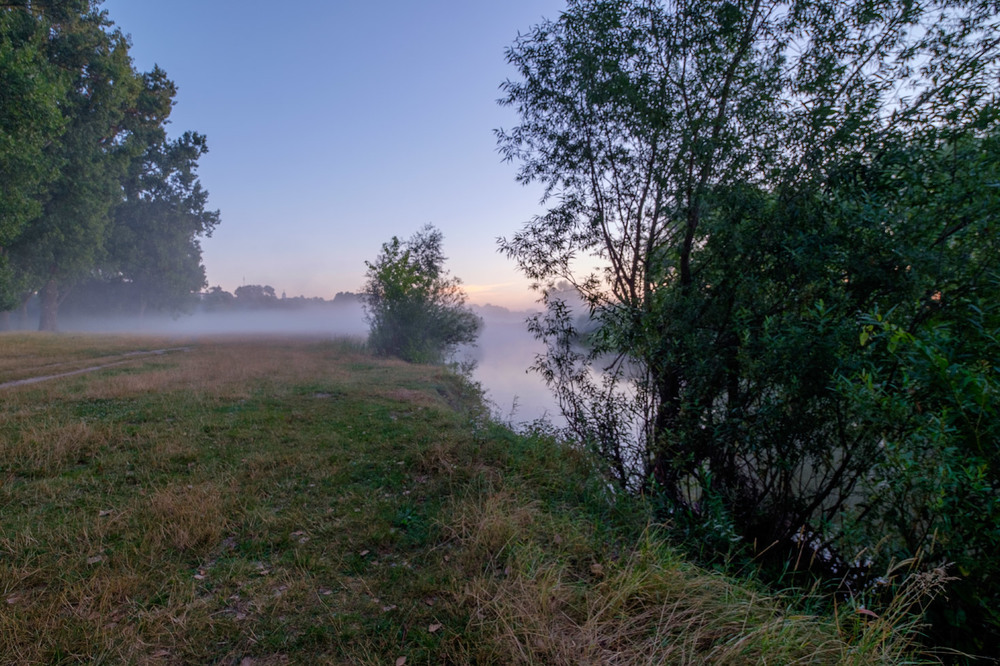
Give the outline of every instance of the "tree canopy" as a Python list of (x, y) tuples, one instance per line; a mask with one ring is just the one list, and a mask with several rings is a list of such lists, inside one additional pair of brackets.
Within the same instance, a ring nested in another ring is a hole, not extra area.
[(204, 137), (190, 132), (171, 142), (164, 131), (177, 89), (160, 67), (142, 75), (133, 68), (128, 39), (111, 22), (95, 0), (54, 3), (13, 2), (0, 7), (0, 75), (3, 79), (2, 119), (5, 140), (0, 143), (0, 171), (4, 185), (0, 205), (0, 249), (4, 263), (0, 289), (4, 310), (39, 290), (42, 302), (40, 329), (56, 329), (58, 307), (71, 287), (82, 280), (129, 284), (138, 293), (139, 310), (149, 304), (166, 308), (175, 307), (179, 298), (205, 286), (197, 237), (211, 233), (219, 214), (205, 210), (206, 196), (194, 175), (197, 159), (207, 150)]
[[(724, 549), (735, 542), (766, 547), (776, 556), (807, 541), (828, 556), (812, 560), (840, 580), (860, 549), (875, 547), (894, 510), (897, 541), (880, 555), (908, 557), (938, 546), (935, 556), (970, 561), (987, 546), (964, 541), (975, 533), (995, 536), (996, 459), (981, 452), (982, 432), (963, 441), (960, 469), (990, 469), (976, 497), (985, 502), (960, 522), (952, 515), (950, 545), (971, 550), (962, 555), (906, 528), (915, 515), (925, 515), (930, 494), (905, 493), (909, 503), (891, 508), (872, 471), (890, 460), (886, 452), (927, 440), (919, 418), (896, 423), (887, 417), (892, 397), (914, 404), (900, 378), (916, 372), (915, 355), (885, 341), (902, 332), (911, 346), (938, 329), (937, 343), (964, 337), (963, 329), (995, 331), (983, 305), (997, 296), (998, 135), (997, 96), (1000, 6), (991, 2), (830, 2), (571, 0), (562, 15), (521, 35), (507, 53), (519, 76), (505, 83), (502, 102), (519, 113), (519, 125), (498, 132), (499, 149), (519, 166), (519, 180), (544, 184), (549, 209), (499, 245), (535, 283), (549, 309), (531, 325), (550, 347), (537, 366), (557, 393), (576, 439), (599, 450), (622, 487), (656, 492), (674, 523)], [(995, 644), (1000, 624), (989, 612), (1000, 587), (949, 607), (937, 630), (966, 632), (961, 640), (984, 641), (979, 628), (991, 625)], [(579, 331), (576, 316), (550, 289), (560, 280), (573, 284), (588, 306), (594, 331)], [(996, 368), (982, 339), (961, 344), (967, 353)], [(995, 568), (988, 563), (969, 579), (988, 580)]]

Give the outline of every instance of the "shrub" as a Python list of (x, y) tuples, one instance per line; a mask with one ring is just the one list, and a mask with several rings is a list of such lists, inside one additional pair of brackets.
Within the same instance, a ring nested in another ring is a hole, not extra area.
[(474, 343), (482, 327), (482, 320), (465, 306), (466, 296), (460, 287), (461, 281), (456, 277), (450, 277), (443, 267), (445, 259), (442, 253), (443, 234), (431, 225), (427, 225), (405, 242), (394, 236), (391, 241), (382, 245), (382, 250), (374, 263), (367, 262), (367, 282), (362, 292), (367, 320), (370, 326), (369, 346), (376, 353), (421, 363), (439, 363), (451, 356), (460, 344)]

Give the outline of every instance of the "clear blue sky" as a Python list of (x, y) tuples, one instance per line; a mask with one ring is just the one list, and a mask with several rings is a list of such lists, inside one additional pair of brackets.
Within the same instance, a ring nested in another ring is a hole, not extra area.
[(270, 284), (281, 294), (331, 297), (338, 291), (357, 291), (363, 283), (365, 264), (393, 234), (405, 238), (429, 221), (443, 231), (449, 270), (464, 281), (473, 302), (525, 307), (535, 300), (513, 264), (496, 251), (495, 237), (511, 234), (540, 209), (538, 188), (526, 188), (513, 181), (516, 169), (498, 156), (492, 129), (516, 124), (514, 112), (496, 105), (501, 81), (515, 74), (504, 58), (504, 48), (543, 18), (556, 18), (563, 6), (562, 0), (385, 0), (381, 2), (305, 0), (293, 3), (223, 0), (104, 0), (109, 18), (133, 39), (131, 51), (136, 68), (144, 72), (159, 63), (179, 88), (169, 130), (175, 136), (189, 129), (207, 135), (210, 153), (201, 160), (200, 178), (210, 193), (210, 207), (221, 209), (222, 223), (203, 245), (209, 283), (231, 291), (241, 284)]

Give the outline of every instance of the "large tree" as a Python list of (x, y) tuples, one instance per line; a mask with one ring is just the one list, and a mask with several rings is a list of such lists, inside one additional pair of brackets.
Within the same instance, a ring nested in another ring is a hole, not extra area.
[(150, 307), (177, 311), (205, 282), (198, 237), (209, 234), (218, 222), (218, 213), (206, 210), (207, 196), (196, 176), (197, 161), (207, 150), (205, 138), (192, 132), (168, 141), (165, 128), (177, 89), (158, 66), (143, 75), (133, 69), (128, 40), (108, 19), (98, 0), (74, 0), (62, 2), (14, 2), (4, 12), (4, 20), (18, 26), (36, 26), (38, 56), (24, 76), (44, 83), (49, 70), (56, 72), (60, 87), (58, 134), (49, 137), (42, 154), (48, 161), (32, 160), (31, 164), (52, 165), (45, 180), (28, 193), (17, 235), (0, 236), (11, 266), (4, 291), (8, 307), (19, 289), (28, 295), (39, 290), (41, 305), (40, 330), (55, 330), (59, 305), (76, 283), (85, 282), (88, 294), (99, 291), (132, 301), (139, 313)]
[(52, 331), (56, 327), (58, 306), (68, 287), (96, 267), (104, 255), (106, 232), (115, 206), (121, 201), (123, 184), (131, 162), (145, 150), (148, 141), (159, 133), (170, 110), (174, 88), (158, 70), (143, 78), (132, 67), (127, 38), (109, 21), (96, 0), (59, 3), (26, 3), (11, 11), (28, 12), (44, 25), (46, 59), (59, 71), (67, 90), (60, 103), (65, 131), (45, 149), (58, 163), (58, 172), (39, 199), (41, 209), (9, 248), (23, 282), (33, 289), (40, 289), (41, 307), (40, 329)]
[(107, 257), (101, 280), (110, 286), (116, 285), (125, 292), (123, 296), (140, 316), (149, 308), (172, 312), (184, 310), (193, 304), (194, 295), (207, 285), (201, 257), (200, 237), (209, 236), (219, 221), (219, 212), (206, 209), (208, 193), (202, 187), (197, 177), (198, 159), (208, 151), (205, 136), (188, 131), (175, 141), (160, 136), (149, 142), (144, 154), (132, 163), (124, 183), (124, 200), (115, 208), (107, 239)]
[(28, 222), (40, 214), (44, 192), (58, 173), (59, 160), (47, 147), (59, 138), (66, 123), (59, 107), (66, 92), (65, 80), (56, 64), (50, 60), (47, 50), (49, 23), (24, 6), (0, 6), (0, 312), (16, 306), (19, 288), (7, 255), (9, 246), (20, 236)]
[[(828, 2), (572, 0), (558, 20), (544, 22), (519, 38), (507, 55), (520, 77), (505, 83), (505, 103), (519, 112), (520, 125), (498, 134), (501, 151), (520, 165), (519, 180), (544, 184), (551, 207), (500, 246), (544, 292), (549, 312), (532, 323), (550, 347), (537, 366), (555, 389), (577, 437), (599, 449), (624, 487), (656, 489), (674, 519), (723, 542), (803, 544), (804, 530), (823, 541), (843, 532), (846, 512), (883, 448), (869, 408), (835, 387), (866, 364), (858, 344), (858, 313), (891, 310), (904, 327), (920, 327), (951, 290), (989, 284), (982, 275), (996, 269), (997, 255), (968, 248), (993, 245), (996, 195), (965, 168), (992, 163), (947, 160), (949, 146), (992, 146), (997, 131), (998, 5), (985, 2)], [(574, 285), (589, 305), (595, 331), (583, 335), (572, 312), (547, 291), (562, 279)], [(950, 189), (930, 175), (949, 171), (964, 185)], [(957, 207), (949, 197), (975, 197), (977, 205)], [(922, 181), (915, 164), (934, 166)], [(845, 563), (833, 555), (829, 572)]]
[(136, 125), (151, 120), (135, 113), (144, 85), (131, 66), (126, 37), (112, 27), (95, 3), (86, 7), (83, 12), (52, 21), (49, 49), (51, 58), (70, 80), (70, 90), (62, 105), (67, 129), (51, 148), (61, 162), (58, 177), (49, 189), (40, 215), (30, 223), (12, 251), (22, 268), (40, 288), (41, 307), (40, 330), (54, 330), (62, 290), (91, 269), (101, 256), (106, 229), (114, 206), (120, 200), (121, 184), (136, 148), (128, 137)]

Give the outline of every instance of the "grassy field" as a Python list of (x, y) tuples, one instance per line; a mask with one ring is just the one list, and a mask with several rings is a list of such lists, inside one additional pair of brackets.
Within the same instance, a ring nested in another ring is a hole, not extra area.
[[(788, 600), (687, 565), (654, 538), (642, 503), (610, 493), (592, 460), (541, 436), (519, 437), (487, 419), (474, 388), (444, 369), (371, 358), (350, 342), (243, 338), (196, 340), (7, 334), (0, 336), (0, 384), (40, 376), (65, 376), (0, 389), (0, 662), (14, 664), (399, 664), (892, 663), (903, 658), (909, 637), (894, 617), (864, 620), (849, 608), (830, 618), (805, 615)], [(159, 354), (121, 356), (127, 352), (156, 350)]]

